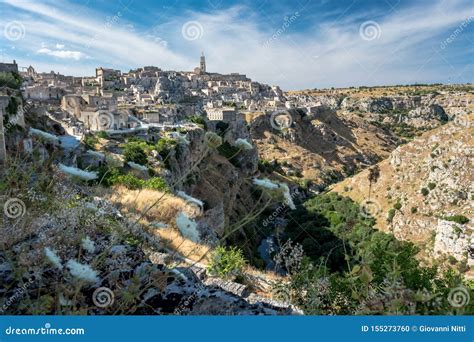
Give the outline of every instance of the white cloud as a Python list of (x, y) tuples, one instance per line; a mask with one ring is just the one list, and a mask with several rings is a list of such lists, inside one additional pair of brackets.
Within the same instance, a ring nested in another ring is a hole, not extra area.
[[(339, 21), (313, 20), (314, 13), (307, 13), (303, 10), (298, 11), (299, 15), (283, 32), (275, 35), (285, 24), (284, 17), (265, 26), (247, 7), (239, 6), (213, 12), (187, 12), (178, 17), (168, 17), (168, 21), (157, 25), (144, 32), (130, 22), (126, 11), (114, 17), (114, 13), (108, 13), (115, 20), (106, 22), (100, 14), (87, 7), (87, 12), (80, 12), (77, 6), (67, 2), (55, 3), (53, 8), (47, 4), (22, 1), (4, 0), (18, 12), (25, 13), (31, 18), (23, 21), (26, 28), (26, 36), (20, 41), (23, 47), (76, 63), (58, 65), (54, 60), (49, 68), (79, 71), (83, 75), (93, 74), (94, 67), (101, 65), (125, 70), (145, 65), (155, 65), (164, 69), (191, 70), (198, 64), (200, 52), (204, 50), (207, 60), (208, 70), (222, 73), (241, 72), (258, 81), (281, 85), (286, 89), (332, 86), (363, 85), (426, 82), (458, 77), (459, 82), (472, 82), (472, 74), (465, 72), (465, 65), (456, 64), (455, 56), (460, 53), (449, 48), (440, 53), (437, 49), (442, 41), (464, 20), (473, 13), (468, 0), (422, 2), (417, 5), (400, 8), (389, 13), (372, 13), (374, 18), (366, 18), (366, 13), (357, 13), (345, 16)], [(362, 40), (359, 31), (360, 24), (366, 20), (374, 20), (381, 28), (380, 38), (372, 40)], [(182, 26), (189, 21), (198, 21), (204, 30), (199, 39), (191, 40), (182, 37)], [(309, 19), (315, 24), (304, 32), (297, 31), (293, 26)], [(37, 46), (40, 41), (48, 42), (52, 47), (57, 40), (56, 50)], [(84, 59), (86, 53), (91, 60)]]
[(42, 48), (37, 51), (38, 54), (43, 54), (60, 58), (67, 59), (73, 59), (77, 61), (81, 59), (81, 58), (85, 58), (87, 56), (83, 53), (78, 51), (60, 50), (53, 50), (46, 48)]

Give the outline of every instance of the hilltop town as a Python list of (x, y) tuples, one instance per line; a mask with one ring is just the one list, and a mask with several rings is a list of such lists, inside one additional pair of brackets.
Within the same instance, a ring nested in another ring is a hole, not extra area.
[[(470, 84), (448, 85), (422, 85), (283, 91), (279, 86), (260, 83), (238, 73), (224, 74), (210, 72), (203, 53), (193, 71), (171, 71), (148, 65), (128, 72), (98, 66), (94, 76), (79, 77), (36, 71), (34, 66), (20, 67), (16, 62), (0, 64), (0, 201), (3, 211), (0, 239), (0, 286), (2, 296), (12, 298), (14, 286), (32, 281), (24, 293), (29, 305), (16, 298), (2, 313), (157, 314), (404, 314), (469, 312), (473, 307), (450, 307), (450, 289), (474, 277), (474, 233), (472, 199), (472, 126), (474, 107), (474, 86)], [(91, 304), (93, 289), (107, 287), (115, 300), (104, 306)]]

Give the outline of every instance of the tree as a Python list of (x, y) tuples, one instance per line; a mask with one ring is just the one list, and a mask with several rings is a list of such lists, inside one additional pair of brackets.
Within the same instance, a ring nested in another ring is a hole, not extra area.
[(376, 183), (378, 180), (380, 176), (380, 169), (378, 165), (376, 165), (369, 169), (368, 179), (369, 183), (369, 198), (370, 200), (372, 182), (373, 183)]

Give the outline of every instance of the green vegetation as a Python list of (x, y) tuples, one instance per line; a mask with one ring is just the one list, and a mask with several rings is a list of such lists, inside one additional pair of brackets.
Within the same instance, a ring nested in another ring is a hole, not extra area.
[(464, 224), (469, 222), (470, 220), (466, 217), (462, 215), (452, 215), (454, 216), (444, 217), (443, 218), (444, 220), (451, 221), (460, 224)]
[(423, 196), (427, 196), (429, 194), (429, 190), (427, 188), (423, 188), (422, 187), (421, 192)]
[(88, 148), (86, 149), (95, 150), (95, 145), (99, 143), (99, 140), (97, 136), (92, 134), (87, 134), (89, 135), (84, 136), (83, 141), (84, 145)]
[(396, 210), (400, 210), (402, 206), (401, 202), (400, 201), (399, 199), (394, 205), (393, 208)]
[(164, 137), (159, 140), (155, 146), (157, 151), (165, 161), (171, 150), (173, 150), (176, 145), (176, 141), (172, 139), (165, 137)]
[(19, 89), (21, 85), (22, 81), (22, 79), (20, 75), (16, 73), (12, 72), (0, 72), (0, 87), (7, 87), (15, 89)]
[(196, 115), (188, 117), (188, 119), (189, 121), (202, 126), (205, 130), (207, 127), (207, 125), (205, 120), (202, 116)]
[(236, 247), (224, 248), (226, 247), (218, 246), (213, 252), (211, 257), (211, 261), (209, 265), (208, 270), (212, 275), (216, 275), (222, 278), (236, 277), (242, 274), (242, 270), (246, 263), (241, 250)]
[(236, 160), (235, 159), (240, 150), (240, 149), (236, 147), (231, 145), (227, 142), (222, 143), (217, 149), (219, 153), (228, 159), (231, 163), (235, 165)]
[(14, 96), (10, 96), (9, 102), (5, 110), (7, 114), (8, 114), (13, 116), (17, 114), (18, 110), (18, 106), (20, 105), (21, 101), (21, 100)]
[(123, 185), (128, 188), (133, 190), (138, 189), (149, 189), (163, 191), (169, 191), (169, 188), (165, 180), (160, 177), (152, 177), (148, 179), (142, 179), (137, 177), (132, 174), (124, 174), (120, 169), (114, 168), (101, 167), (98, 171), (99, 171), (99, 180), (102, 185), (106, 186), (119, 185)]
[(418, 208), (416, 207), (412, 207), (411, 209), (411, 213), (414, 214), (417, 212)]
[(446, 299), (450, 289), (462, 283), (462, 278), (452, 269), (440, 275), (436, 265), (431, 267), (422, 266), (416, 257), (419, 249), (411, 243), (397, 240), (394, 236), (374, 229), (374, 220), (363, 215), (358, 205), (347, 198), (334, 194), (326, 194), (308, 200), (293, 213), (286, 232), (289, 238), (303, 246), (305, 256), (297, 272), (290, 272), (290, 283), (288, 289), (292, 302), (309, 314), (442, 314), (454, 310)]
[(396, 209), (395, 208), (391, 208), (388, 212), (387, 217), (387, 222), (391, 223), (392, 222), (396, 212)]
[(103, 139), (107, 139), (109, 138), (108, 134), (104, 131), (101, 131), (97, 132), (96, 136)]
[(132, 162), (142, 165), (147, 165), (148, 161), (147, 155), (145, 151), (145, 149), (143, 145), (147, 146), (146, 142), (130, 141), (125, 144), (123, 154), (127, 162), (131, 161)]
[(433, 190), (436, 186), (436, 183), (431, 182), (427, 185), (429, 189), (429, 190)]
[(281, 171), (281, 167), (278, 162), (277, 160), (271, 161), (263, 159), (259, 159), (258, 163), (258, 167), (259, 171), (266, 173), (271, 173), (275, 171)]

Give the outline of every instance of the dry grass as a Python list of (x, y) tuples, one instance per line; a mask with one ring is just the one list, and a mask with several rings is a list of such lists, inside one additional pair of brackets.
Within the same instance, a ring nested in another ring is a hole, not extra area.
[[(146, 226), (154, 222), (162, 222), (168, 224), (168, 228), (160, 229), (154, 229), (152, 232), (158, 235), (165, 248), (175, 252), (191, 260), (206, 263), (208, 255), (210, 251), (210, 247), (205, 245), (196, 243), (182, 237), (175, 224), (175, 219), (179, 212), (183, 212), (191, 218), (195, 218), (200, 215), (199, 209), (182, 199), (171, 194), (166, 194), (159, 191), (146, 189), (138, 190), (130, 190), (123, 186), (116, 186), (110, 189), (101, 189), (102, 195), (107, 198), (113, 203), (119, 206), (122, 213), (127, 214), (133, 217), (139, 218), (143, 212), (147, 211), (145, 215), (140, 219), (140, 223)], [(153, 206), (149, 211), (150, 206)]]

